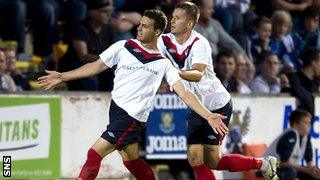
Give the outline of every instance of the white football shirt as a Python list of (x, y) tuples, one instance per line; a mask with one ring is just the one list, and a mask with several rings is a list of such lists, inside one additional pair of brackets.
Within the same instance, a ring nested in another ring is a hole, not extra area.
[(152, 102), (164, 76), (170, 86), (172, 86), (180, 79), (178, 71), (171, 63), (170, 61), (162, 56), (159, 51), (153, 51), (144, 48), (138, 40), (134, 39), (129, 40), (123, 40), (115, 43), (99, 55), (101, 60), (110, 68), (117, 64), (115, 72), (114, 85), (113, 91), (111, 92), (112, 98), (116, 104), (127, 112), (132, 117), (142, 122), (146, 122), (148, 117)]
[(188, 70), (192, 69), (192, 65), (196, 63), (201, 64), (206, 64), (206, 69), (204, 75), (199, 82), (191, 82), (183, 81), (183, 83), (195, 93), (200, 98), (202, 102), (208, 109), (212, 111), (223, 107), (230, 101), (231, 97), (229, 93), (225, 88), (220, 81), (216, 76), (213, 69), (213, 62), (211, 54), (211, 49), (208, 41), (200, 34), (193, 30), (188, 40), (182, 45), (177, 42), (174, 35), (171, 33), (161, 35), (158, 39), (158, 43), (157, 45), (162, 54), (171, 60), (175, 67), (182, 70)]

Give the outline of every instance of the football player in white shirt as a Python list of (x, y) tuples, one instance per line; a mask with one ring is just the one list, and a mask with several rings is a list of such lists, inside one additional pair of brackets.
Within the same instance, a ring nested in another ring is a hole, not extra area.
[(112, 92), (112, 100), (109, 113), (110, 123), (105, 131), (88, 152), (86, 161), (79, 175), (79, 179), (95, 179), (99, 171), (101, 160), (107, 155), (115, 150), (120, 150), (124, 164), (135, 177), (139, 180), (156, 180), (151, 169), (138, 155), (138, 142), (141, 140), (140, 133), (145, 124), (148, 116), (152, 101), (164, 76), (168, 83), (186, 104), (208, 121), (215, 132), (223, 135), (228, 131), (227, 127), (222, 123), (223, 116), (209, 111), (202, 105), (197, 97), (183, 85), (177, 69), (172, 66), (170, 60), (163, 58), (157, 48), (157, 39), (166, 26), (167, 22), (166, 17), (161, 11), (155, 10), (148, 10), (144, 14), (140, 22), (138, 29), (137, 39), (124, 40), (116, 43), (100, 54), (100, 58), (77, 69), (62, 73), (54, 71), (46, 71), (47, 75), (39, 78), (39, 83), (43, 85), (46, 90), (52, 89), (62, 82), (91, 76), (99, 73), (117, 64), (114, 81), (114, 88)]
[[(189, 2), (184, 2), (177, 6), (172, 14), (171, 29), (170, 33), (161, 35), (158, 39), (158, 47), (162, 54), (170, 59), (176, 68), (180, 69), (180, 76), (187, 81), (183, 81), (199, 98), (206, 107), (212, 112), (221, 114), (228, 117), (223, 121), (227, 127), (232, 113), (232, 103), (230, 95), (216, 76), (213, 70), (213, 65), (210, 46), (208, 40), (198, 33), (193, 30), (198, 21), (200, 12), (198, 7), (194, 4)], [(214, 175), (210, 169), (235, 171), (239, 171), (255, 169), (260, 169), (266, 178), (271, 179), (276, 177), (276, 158), (272, 157), (268, 157), (261, 159), (235, 154), (230, 154), (221, 156), (221, 146), (224, 135), (215, 132), (211, 129), (209, 124), (200, 116), (196, 112), (192, 111), (188, 119), (188, 160), (194, 171), (197, 180), (204, 180), (215, 179)]]

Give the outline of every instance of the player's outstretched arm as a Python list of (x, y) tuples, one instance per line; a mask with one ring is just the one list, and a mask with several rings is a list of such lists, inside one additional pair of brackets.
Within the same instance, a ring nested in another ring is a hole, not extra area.
[(207, 109), (204, 107), (195, 94), (185, 87), (181, 82), (182, 81), (177, 81), (173, 86), (174, 91), (175, 91), (182, 100), (192, 109), (198, 114), (207, 120), (210, 125), (214, 131), (216, 133), (222, 135), (228, 133), (228, 129), (222, 121), (222, 120), (226, 118), (226, 117), (216, 113), (212, 113)]
[(39, 83), (45, 90), (49, 90), (55, 87), (64, 81), (68, 81), (72, 80), (79, 79), (95, 75), (107, 69), (107, 66), (103, 63), (101, 59), (99, 59), (93, 62), (89, 63), (88, 63), (74, 70), (66, 72), (60, 73), (59, 72), (46, 70), (47, 75), (38, 78)]

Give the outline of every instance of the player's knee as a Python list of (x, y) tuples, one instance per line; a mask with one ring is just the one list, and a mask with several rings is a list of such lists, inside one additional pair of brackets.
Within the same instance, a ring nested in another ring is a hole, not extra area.
[(207, 167), (209, 167), (211, 169), (217, 169), (218, 167), (219, 162), (221, 158), (219, 155), (210, 155), (212, 156), (208, 156), (204, 158), (205, 163)]
[(198, 156), (195, 154), (191, 155), (188, 156), (188, 160), (191, 166), (195, 166), (204, 164), (204, 162), (202, 156)]
[(128, 153), (130, 154), (126, 153), (122, 152), (121, 154), (120, 152), (122, 159), (122, 160), (126, 161), (130, 161), (135, 160), (139, 158), (139, 155), (138, 154), (134, 154), (130, 153), (132, 154)]

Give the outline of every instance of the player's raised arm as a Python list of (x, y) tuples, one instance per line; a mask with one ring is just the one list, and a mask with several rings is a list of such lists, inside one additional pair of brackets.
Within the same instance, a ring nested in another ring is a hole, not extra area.
[(192, 92), (183, 85), (181, 81), (177, 81), (173, 86), (174, 91), (175, 91), (182, 100), (192, 109), (198, 114), (208, 121), (208, 122), (214, 131), (216, 133), (222, 135), (226, 134), (228, 131), (228, 127), (227, 129), (226, 125), (221, 121), (226, 118), (226, 117), (216, 113), (212, 113), (201, 104), (201, 103), (194, 93)]
[(108, 68), (104, 62), (100, 59), (97, 60), (93, 62), (89, 63), (88, 63), (74, 70), (66, 72), (60, 73), (59, 72), (46, 70), (47, 75), (38, 78), (39, 84), (43, 85), (42, 86), (45, 90), (49, 90), (55, 87), (61, 83), (61, 82), (84, 78), (95, 75), (103, 71)]

